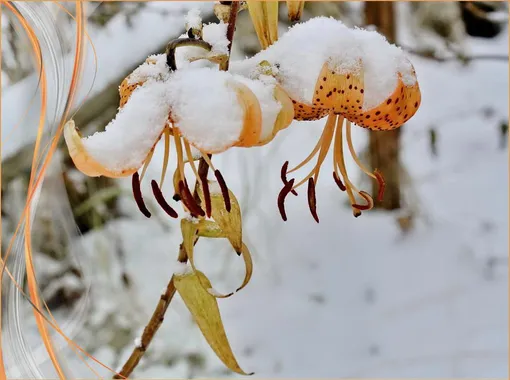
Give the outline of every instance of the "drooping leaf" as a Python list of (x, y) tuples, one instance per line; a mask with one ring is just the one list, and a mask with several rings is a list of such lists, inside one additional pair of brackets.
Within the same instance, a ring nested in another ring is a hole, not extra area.
[[(231, 208), (230, 212), (226, 210), (224, 198), (221, 191), (214, 191), (214, 189), (219, 188), (216, 182), (209, 181), (210, 194), (211, 200), (211, 217), (219, 226), (231, 243), (235, 251), (239, 254), (242, 252), (242, 227), (241, 212), (239, 204), (234, 194), (229, 189), (229, 193)], [(203, 203), (204, 201), (204, 196), (202, 188), (200, 186), (198, 193)]]
[(228, 368), (237, 373), (244, 375), (252, 375), (243, 371), (240, 367), (234, 355), (225, 332), (217, 301), (201, 284), (207, 284), (211, 289), (211, 284), (205, 275), (202, 272), (197, 271), (182, 275), (175, 275), (174, 282), (177, 291), (193, 316), (203, 335), (210, 346), (219, 358)]
[(198, 223), (197, 225), (198, 229), (198, 234), (200, 237), (213, 238), (226, 238), (226, 237), (225, 233), (221, 230), (220, 226), (215, 222), (210, 220), (201, 219)]
[(253, 270), (253, 264), (251, 254), (246, 245), (243, 242), (242, 250), (242, 254), (245, 264), (245, 277), (242, 284), (241, 285), (236, 291), (237, 292), (244, 288), (249, 282), (252, 276)]
[[(186, 219), (181, 219), (181, 228), (183, 240), (183, 245), (193, 271), (198, 273), (194, 259), (194, 246), (197, 238), (197, 234), (200, 230), (200, 225), (206, 225), (218, 232), (219, 227), (215, 222), (202, 220), (196, 222)], [(199, 277), (199, 281), (204, 289), (216, 298), (227, 298), (231, 296), (236, 292), (242, 289), (247, 285), (251, 278), (253, 270), (253, 265), (251, 255), (246, 245), (242, 242), (242, 247), (240, 252), (243, 258), (245, 265), (245, 276), (240, 287), (237, 288), (235, 292), (225, 293), (220, 293), (210, 286), (210, 283), (206, 283), (202, 282), (202, 278)]]

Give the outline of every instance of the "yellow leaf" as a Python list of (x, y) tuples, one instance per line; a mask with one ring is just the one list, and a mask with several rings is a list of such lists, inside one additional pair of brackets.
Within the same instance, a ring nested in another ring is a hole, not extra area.
[[(198, 272), (194, 260), (194, 246), (196, 242), (197, 234), (200, 230), (200, 225), (204, 226), (206, 224), (216, 231), (220, 230), (216, 223), (209, 221), (201, 220), (196, 223), (187, 219), (181, 219), (181, 228), (183, 240), (183, 245), (192, 268), (193, 272)], [(212, 288), (210, 283), (204, 283), (201, 278), (198, 279), (204, 290), (206, 291), (216, 298), (227, 298), (231, 296), (236, 292), (244, 288), (249, 282), (252, 276), (253, 266), (251, 255), (246, 245), (242, 243), (241, 253), (245, 264), (245, 276), (241, 286), (237, 288), (235, 292), (225, 293), (220, 293)]]
[(197, 225), (198, 229), (198, 234), (200, 237), (213, 238), (224, 238), (226, 237), (225, 233), (224, 233), (216, 222), (210, 220), (200, 219)]
[(247, 1), (248, 9), (260, 43), (262, 48), (265, 49), (272, 44), (278, 39), (278, 10), (279, 8), (278, 1)]
[(248, 374), (241, 369), (233, 353), (224, 329), (216, 298), (203, 288), (202, 284), (206, 284), (211, 288), (209, 280), (203, 273), (197, 271), (189, 274), (179, 275), (174, 275), (174, 282), (176, 289), (194, 318), (202, 333), (208, 343), (218, 357), (228, 368), (237, 373), (244, 375), (251, 375), (254, 373)]
[(253, 269), (253, 265), (251, 255), (246, 245), (243, 243), (242, 251), (242, 255), (245, 263), (245, 277), (242, 284), (236, 291), (237, 292), (244, 288), (249, 282), (252, 276)]
[[(192, 221), (185, 219), (181, 219), (181, 228), (183, 239), (183, 245), (192, 268), (193, 272), (198, 272), (194, 260), (194, 247), (196, 240), (196, 234), (198, 230), (198, 226)], [(212, 290), (211, 284), (203, 283), (201, 278), (199, 276), (199, 282), (205, 291), (209, 292), (217, 298), (227, 298), (235, 294), (232, 292), (227, 294), (223, 294)]]
[(181, 229), (183, 241), (184, 248), (188, 256), (188, 258), (193, 255), (194, 246), (197, 234), (198, 228), (197, 224), (187, 219), (181, 219)]
[[(209, 185), (211, 202), (211, 217), (219, 226), (229, 240), (236, 252), (240, 255), (242, 251), (243, 242), (242, 241), (242, 227), (241, 212), (239, 204), (234, 194), (229, 189), (229, 194), (231, 206), (230, 212), (226, 210), (224, 198), (220, 191), (214, 191), (215, 188), (219, 188), (217, 182), (209, 181)], [(201, 186), (199, 186), (198, 193), (203, 205), (205, 203), (203, 191)]]

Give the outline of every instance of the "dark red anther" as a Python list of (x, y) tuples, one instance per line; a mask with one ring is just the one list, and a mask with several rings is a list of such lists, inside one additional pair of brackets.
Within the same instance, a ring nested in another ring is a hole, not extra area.
[(196, 202), (191, 193), (187, 185), (186, 185), (183, 180), (179, 181), (179, 192), (181, 196), (181, 199), (184, 204), (189, 210), (192, 215), (196, 217), (197, 216), (205, 216), (205, 213)]
[(286, 196), (291, 192), (295, 180), (291, 179), (282, 189), (279, 194), (277, 202), (280, 213), (283, 220), (283, 221), (287, 221), (287, 218), (284, 204)]
[(199, 173), (201, 183), (202, 183), (204, 199), (205, 202), (206, 212), (207, 217), (210, 218), (211, 216), (212, 207), (210, 193), (207, 177), (207, 172), (202, 172), (204, 173)]
[(363, 191), (360, 191), (359, 194), (360, 195), (366, 200), (367, 204), (365, 205), (356, 204), (352, 204), (352, 208), (353, 207), (361, 211), (362, 210), (370, 210), (373, 206), (373, 201), (369, 194)]
[(231, 205), (229, 193), (228, 188), (219, 170), (215, 170), (214, 172), (222, 193), (222, 195), (224, 199), (225, 205), (227, 212), (231, 212)]
[(152, 190), (156, 200), (161, 207), (169, 216), (173, 218), (177, 218), (178, 216), (177, 212), (167, 203), (164, 197), (160, 188), (155, 180), (152, 180), (151, 183)]
[(319, 223), (319, 219), (317, 213), (316, 206), (316, 202), (315, 183), (313, 177), (310, 177), (308, 181), (308, 202), (311, 213), (316, 222)]
[(335, 182), (340, 189), (341, 191), (345, 191), (346, 189), (345, 185), (343, 183), (336, 172), (334, 170), (333, 175), (333, 177)]
[[(286, 161), (283, 165), (281, 169), (281, 179), (284, 185), (285, 185), (288, 183), (287, 176), (287, 168), (288, 170), (289, 161)], [(299, 194), (294, 190), (296, 189), (292, 189), (291, 192), (295, 195), (297, 196)]]
[(148, 218), (152, 217), (150, 212), (147, 208), (144, 202), (141, 190), (140, 178), (138, 172), (135, 172), (132, 177), (132, 189), (134, 197), (134, 198), (139, 209), (142, 213), (142, 214)]

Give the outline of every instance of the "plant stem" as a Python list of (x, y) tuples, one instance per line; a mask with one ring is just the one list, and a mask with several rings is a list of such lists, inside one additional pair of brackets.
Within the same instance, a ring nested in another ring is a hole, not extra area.
[[(119, 374), (114, 375), (112, 379), (125, 379), (132, 373), (139, 363), (161, 325), (164, 319), (164, 316), (176, 292), (174, 281), (174, 274), (172, 276), (165, 291), (161, 296), (149, 322), (146, 326), (140, 339), (140, 344), (134, 348), (130, 356), (123, 366)], [(230, 54), (239, 5), (239, 1), (233, 1), (230, 6), (229, 23), (227, 29), (227, 37), (229, 41), (229, 56), (225, 64), (219, 69), (227, 72), (230, 58)], [(178, 261), (185, 264), (189, 258), (183, 244), (181, 243), (179, 249)], [(206, 175), (210, 167), (202, 157), (199, 162), (198, 173)], [(196, 182), (194, 194), (197, 194), (198, 181)], [(201, 200), (197, 199), (198, 203)]]
[(233, 1), (230, 5), (230, 9), (229, 20), (227, 28), (227, 34), (226, 36), (229, 42), (228, 49), (228, 54), (229, 52), (228, 58), (225, 63), (219, 70), (227, 71), (229, 67), (230, 56), (235, 29), (238, 12), (240, 4), (240, 1)]
[[(174, 283), (174, 275), (172, 275), (164, 293), (161, 295), (157, 305), (149, 322), (145, 328), (140, 339), (140, 344), (134, 348), (132, 353), (123, 366), (119, 374), (114, 376), (113, 379), (123, 379), (128, 377), (133, 371), (139, 363), (144, 354), (162, 323), (164, 319), (164, 316), (176, 292), (176, 289)], [(178, 261), (182, 263), (187, 263), (187, 255), (181, 243), (179, 251)]]

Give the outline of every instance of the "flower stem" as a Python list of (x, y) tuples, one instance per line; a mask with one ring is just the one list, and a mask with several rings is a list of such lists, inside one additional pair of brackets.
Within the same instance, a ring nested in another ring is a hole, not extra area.
[[(174, 274), (172, 276), (165, 291), (161, 296), (149, 322), (146, 326), (140, 339), (140, 344), (134, 348), (132, 353), (123, 366), (120, 372), (112, 377), (114, 379), (125, 379), (132, 373), (139, 363), (161, 325), (164, 319), (165, 314), (176, 292), (174, 281)], [(227, 72), (228, 69), (230, 54), (239, 5), (239, 1), (233, 1), (230, 6), (229, 23), (227, 29), (227, 38), (229, 41), (229, 56), (225, 63), (219, 69)], [(206, 178), (209, 169), (209, 165), (202, 157), (199, 162), (198, 172), (201, 178)], [(178, 261), (182, 263), (187, 263), (188, 256), (183, 244), (181, 243), (179, 249)], [(200, 202), (197, 192), (198, 181), (196, 182), (194, 194), (197, 202)]]

